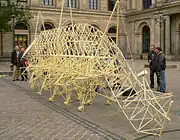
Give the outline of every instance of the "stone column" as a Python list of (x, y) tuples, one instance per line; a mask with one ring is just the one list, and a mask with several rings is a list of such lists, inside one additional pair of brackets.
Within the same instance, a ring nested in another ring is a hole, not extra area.
[[(160, 24), (162, 23), (158, 22), (157, 23), (157, 35), (156, 33), (157, 37), (156, 35), (157, 39), (157, 44), (159, 48), (161, 44), (162, 45), (161, 42), (160, 42), (162, 37), (161, 32), (162, 26), (160, 29)], [(161, 47), (162, 47), (162, 46), (161, 46)]]
[(135, 43), (134, 48), (135, 46), (136, 50), (137, 55), (140, 55), (142, 52), (142, 44), (140, 43), (142, 39), (141, 40), (141, 35), (140, 34), (136, 32), (134, 36), (135, 38), (135, 40), (134, 45)]
[(137, 10), (142, 10), (143, 6), (142, 0), (137, 1), (139, 2), (138, 5), (139, 5), (139, 9)]
[(169, 55), (170, 53), (170, 46), (171, 48), (170, 44), (171, 46), (170, 39), (171, 34), (170, 29), (170, 16), (167, 16), (165, 23), (165, 50), (164, 50), (166, 55)]
[(0, 36), (0, 40), (1, 44), (0, 45), (0, 56), (4, 55), (3, 54), (3, 46), (2, 47), (1, 45), (3, 45), (3, 42), (2, 43), (3, 39), (3, 33), (1, 31)]
[(179, 43), (179, 41), (180, 43), (179, 38), (180, 33), (179, 30), (176, 30), (176, 35), (175, 48), (175, 52), (176, 50), (175, 54), (177, 57), (180, 53)]
[(159, 24), (155, 19), (154, 21), (154, 26), (153, 24), (154, 28), (154, 33), (153, 31), (154, 35), (153, 33), (154, 37), (154, 43), (156, 47), (159, 47), (160, 46), (159, 39), (160, 35), (159, 34), (160, 27), (159, 29)]
[(127, 5), (126, 3), (127, 9), (128, 11), (130, 8), (130, 0), (127, 0)]
[(136, 10), (141, 10), (142, 9), (141, 2), (142, 4), (142, 0), (136, 0)]
[(132, 0), (132, 9), (136, 9), (136, 1), (134, 0)]
[(156, 4), (157, 0), (152, 0), (152, 6), (154, 7)]
[(155, 20), (153, 19), (151, 19), (151, 23), (150, 36), (150, 47), (153, 43), (155, 46), (155, 32), (154, 34), (155, 30)]

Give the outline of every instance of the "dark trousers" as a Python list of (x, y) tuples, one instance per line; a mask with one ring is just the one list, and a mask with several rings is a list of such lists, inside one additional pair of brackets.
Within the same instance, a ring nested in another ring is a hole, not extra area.
[(157, 81), (157, 85), (159, 89), (160, 85), (160, 74), (158, 73), (156, 68), (150, 68), (150, 83), (151, 81), (150, 87), (153, 88), (154, 88), (154, 73), (156, 73)]
[(21, 68), (21, 79), (22, 81), (27, 80), (28, 80), (28, 78), (26, 68)]

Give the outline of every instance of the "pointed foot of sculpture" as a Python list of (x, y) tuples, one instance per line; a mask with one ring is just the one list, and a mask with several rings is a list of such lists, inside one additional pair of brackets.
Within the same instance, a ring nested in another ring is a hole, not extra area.
[(42, 94), (42, 92), (36, 92), (38, 93), (36, 94), (41, 96)]
[(86, 105), (91, 105), (92, 104), (92, 100), (87, 100)]
[(82, 105), (78, 107), (78, 109), (80, 112), (84, 112), (84, 107), (85, 109), (84, 105)]
[(70, 101), (64, 101), (64, 105), (68, 106), (69, 104), (70, 106)]
[(81, 101), (81, 98), (79, 97), (76, 98), (77, 101)]
[(49, 100), (50, 102), (54, 102), (54, 98), (52, 97), (50, 97)]
[(112, 102), (112, 100), (108, 99), (105, 104), (108, 105), (110, 105)]

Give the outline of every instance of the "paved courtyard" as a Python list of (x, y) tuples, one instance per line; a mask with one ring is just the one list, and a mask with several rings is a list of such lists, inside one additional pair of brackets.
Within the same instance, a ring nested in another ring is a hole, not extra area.
[[(168, 122), (165, 129), (163, 136), (160, 138), (144, 135), (137, 134), (128, 123), (123, 114), (117, 107), (114, 103), (110, 106), (104, 106), (104, 98), (98, 98), (94, 101), (92, 105), (87, 107), (85, 111), (81, 113), (77, 111), (77, 102), (73, 102), (71, 106), (67, 107), (63, 105), (63, 102), (61, 98), (57, 98), (55, 102), (53, 103), (48, 102), (49, 93), (44, 93), (43, 96), (36, 96), (35, 91), (30, 89), (27, 82), (12, 82), (10, 77), (0, 79), (0, 140), (41, 140), (41, 139), (46, 140), (58, 140), (93, 140), (114, 139), (118, 140), (123, 139), (134, 140), (132, 139), (152, 140), (156, 139), (163, 140), (180, 140), (180, 96), (179, 92), (180, 88), (179, 86), (180, 78), (180, 62), (168, 62), (168, 64), (177, 64), (178, 68), (168, 69), (166, 70), (167, 76), (167, 85), (168, 91), (174, 93), (174, 103), (172, 108), (171, 113), (172, 122)], [(135, 63), (135, 68), (137, 72), (141, 72), (146, 61), (136, 60)], [(0, 68), (0, 72), (9, 71), (9, 64), (0, 64)], [(4, 69), (1, 69), (2, 65)]]
[(104, 138), (87, 129), (73, 121), (54, 111), (38, 102), (26, 95), (25, 95), (24, 91), (20, 90), (20, 88), (17, 88), (2, 80), (0, 80), (0, 140), (60, 140), (91, 140), (95, 139), (99, 140), (103, 140)]

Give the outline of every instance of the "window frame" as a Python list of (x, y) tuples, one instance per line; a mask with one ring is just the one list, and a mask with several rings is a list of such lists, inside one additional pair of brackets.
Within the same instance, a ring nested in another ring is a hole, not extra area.
[(107, 4), (108, 6), (108, 11), (112, 11), (113, 11), (115, 4), (115, 2), (113, 7), (112, 10), (110, 10), (110, 1), (111, 1), (113, 0), (108, 0)]
[(151, 8), (152, 4), (152, 0), (142, 0), (142, 5), (143, 9), (147, 9)]
[[(40, 5), (45, 6), (53, 6), (51, 7), (55, 6), (55, 0), (45, 0), (40, 0)], [(52, 1), (52, 4), (50, 4), (50, 1)], [(47, 4), (46, 5), (46, 1), (49, 3)]]
[[(115, 44), (116, 42), (117, 27), (116, 26), (110, 26), (108, 30), (108, 35), (114, 42)], [(114, 31), (116, 32), (110, 32), (110, 30)]]
[[(99, 0), (88, 0), (88, 9), (90, 9), (90, 10), (99, 10)], [(96, 5), (94, 4), (96, 2)], [(95, 6), (96, 6), (96, 9)], [(92, 5), (93, 4), (93, 5)], [(92, 7), (91, 7), (92, 6)]]
[[(44, 22), (45, 31), (46, 30), (50, 30), (55, 28), (55, 25), (53, 23), (49, 22)], [(41, 31), (44, 31), (43, 24), (42, 24), (40, 28)], [(47, 29), (46, 27), (48, 27), (48, 26), (52, 28)]]
[(17, 4), (19, 2), (25, 3), (28, 3), (28, 0), (17, 0)]
[[(78, 0), (71, 0), (71, 8), (75, 9), (78, 8)], [(65, 2), (65, 6), (66, 8), (70, 8), (69, 0), (66, 0)], [(73, 2), (75, 2), (75, 7), (73, 7)]]

